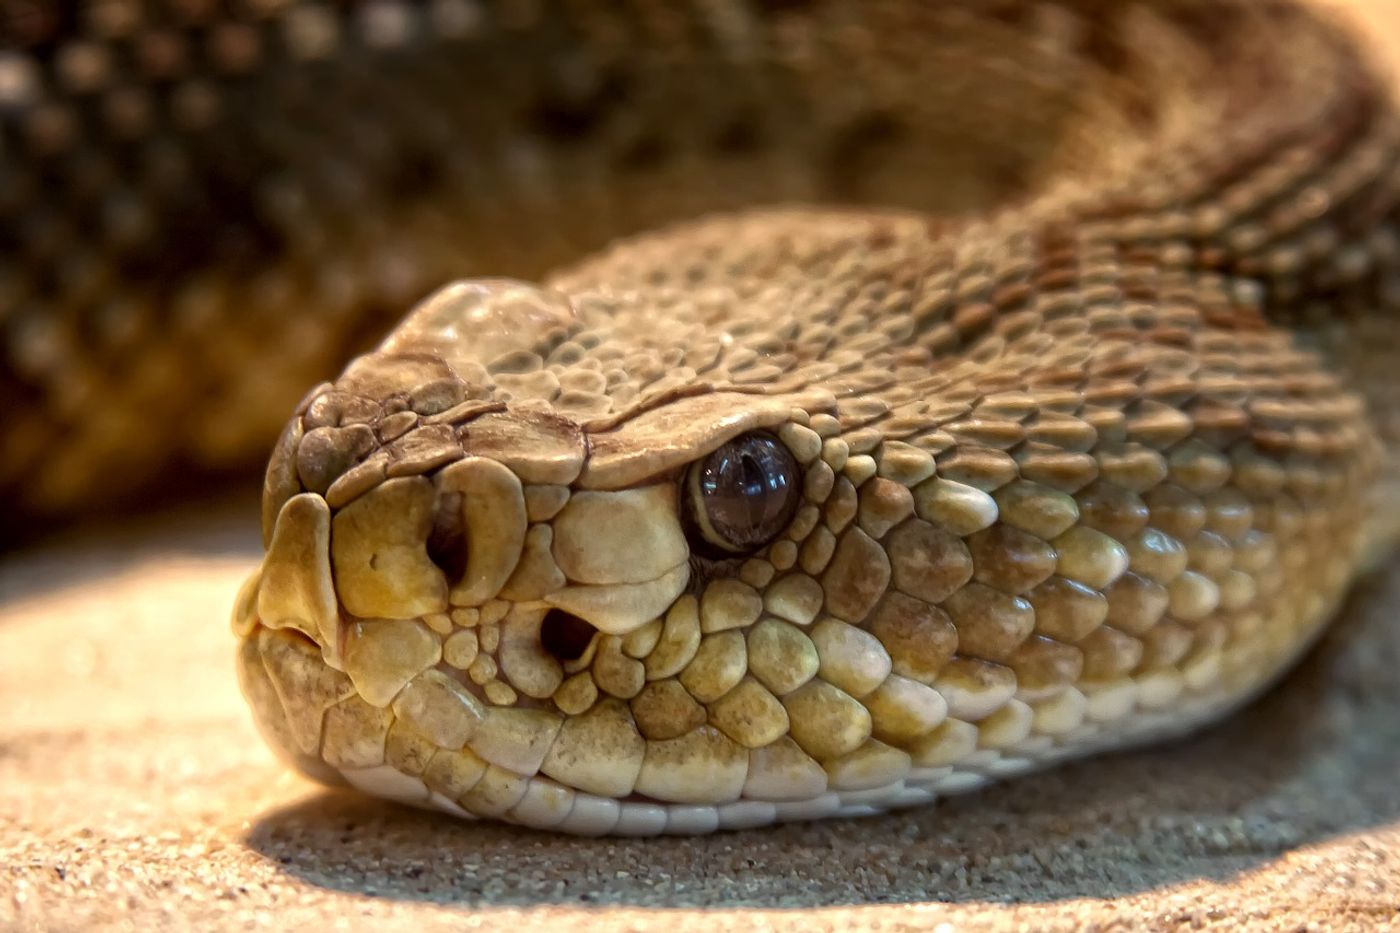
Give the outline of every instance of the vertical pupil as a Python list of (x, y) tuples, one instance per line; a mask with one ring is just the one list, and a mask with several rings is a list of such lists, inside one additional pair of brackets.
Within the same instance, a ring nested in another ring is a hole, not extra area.
[(750, 435), (732, 441), (713, 452), (700, 466), (696, 480), (705, 519), (717, 541), (711, 542), (730, 552), (747, 550), (764, 543), (776, 534), (791, 516), (797, 504), (792, 494), (794, 464), (790, 453), (775, 439), (762, 435)]
[(751, 528), (758, 526), (764, 518), (765, 492), (765, 474), (757, 459), (752, 453), (745, 451), (740, 458), (740, 474), (741, 492), (744, 498), (748, 520)]

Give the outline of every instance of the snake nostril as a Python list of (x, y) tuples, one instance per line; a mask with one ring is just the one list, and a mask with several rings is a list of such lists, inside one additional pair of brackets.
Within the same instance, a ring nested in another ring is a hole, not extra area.
[(568, 612), (558, 609), (552, 609), (546, 615), (541, 624), (540, 634), (541, 644), (545, 652), (562, 662), (576, 660), (584, 654), (598, 630), (588, 622)]
[(427, 555), (444, 573), (449, 581), (458, 581), (465, 575), (468, 543), (462, 523), (459, 493), (450, 493), (444, 496), (434, 516), (434, 523), (426, 543)]

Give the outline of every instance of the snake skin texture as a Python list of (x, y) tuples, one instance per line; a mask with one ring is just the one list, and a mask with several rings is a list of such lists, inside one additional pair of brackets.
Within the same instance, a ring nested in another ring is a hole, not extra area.
[[(1400, 120), (1348, 38), (1319, 11), (1295, 2), (811, 2), (306, 4), (268, 1), (230, 8), (186, 0), (155, 22), (145, 6), (97, 3), (77, 22), (40, 3), (5, 26), (28, 44), (0, 59), (8, 184), (0, 195), (6, 367), (5, 487), (21, 512), (54, 515), (132, 488), (175, 463), (237, 466), (297, 404), (267, 464), (262, 515), (266, 556), (234, 606), (240, 684), (268, 741), (308, 775), (453, 814), (576, 833), (692, 833), (910, 806), (1094, 752), (1190, 731), (1248, 700), (1307, 649), (1360, 569), (1394, 540), (1400, 400)], [(706, 497), (705, 476), (731, 450), (768, 490), (737, 511)], [(370, 350), (388, 321), (438, 284), (424, 300)], [(304, 387), (362, 349), (335, 380)]]

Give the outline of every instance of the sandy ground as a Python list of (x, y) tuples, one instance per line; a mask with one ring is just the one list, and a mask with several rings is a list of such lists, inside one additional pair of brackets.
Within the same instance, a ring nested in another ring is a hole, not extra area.
[[(314, 786), (279, 767), (251, 727), (234, 681), (227, 611), (235, 588), (257, 558), (256, 503), (250, 495), (75, 534), (0, 560), (0, 927), (30, 929), (394, 929), (689, 930), (736, 927), (783, 930), (1234, 928), (1400, 930), (1400, 561), (1361, 581), (1330, 636), (1300, 669), (1256, 705), (1211, 731), (1173, 745), (1091, 761), (902, 815), (685, 839), (583, 840), (453, 821)], [(1337, 0), (1332, 5), (1363, 20), (1388, 49), (1400, 48), (1400, 0)]]

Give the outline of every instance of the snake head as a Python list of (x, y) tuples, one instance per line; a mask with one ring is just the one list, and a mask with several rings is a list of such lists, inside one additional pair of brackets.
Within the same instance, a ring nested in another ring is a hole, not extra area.
[[(827, 771), (790, 737), (789, 705), (803, 710), (802, 736), (822, 758), (842, 757), (869, 744), (871, 716), (852, 696), (816, 678), (824, 643), (830, 671), (857, 670), (847, 687), (868, 694), (889, 674), (890, 659), (872, 636), (834, 617), (818, 619), (824, 605), (861, 619), (881, 597), (890, 567), (876, 541), (866, 532), (835, 538), (855, 518), (856, 486), (836, 472), (849, 460), (829, 393), (804, 387), (747, 386), (716, 366), (705, 378), (670, 346), (614, 351), (605, 325), (627, 315), (519, 282), (461, 282), (430, 298), (374, 352), (353, 362), (334, 384), (318, 387), (298, 409), (269, 464), (264, 501), (266, 558), (235, 611), (235, 627), (244, 637), (244, 687), (270, 736), (308, 773), (372, 784), (385, 780), (447, 808), (490, 809), (471, 782), (511, 780), (539, 795), (563, 793), (610, 801), (643, 794), (651, 807), (737, 802), (744, 796), (814, 799), (826, 792)], [(698, 328), (691, 351), (722, 357), (724, 335), (708, 348)]]
[[(1170, 698), (1188, 683), (1217, 684), (1218, 643), (1194, 651), (1190, 627), (1247, 606), (1275, 544), (1242, 491), (1222, 486), (1234, 468), (1226, 455), (1184, 432), (1182, 415), (1136, 401), (1127, 441), (1111, 419), (1065, 407), (1064, 362), (1038, 345), (990, 344), (1002, 381), (989, 393), (980, 356), (936, 368), (920, 350), (884, 354), (884, 337), (843, 326), (845, 347), (830, 350), (833, 328), (769, 317), (749, 329), (732, 307), (711, 315), (702, 291), (670, 304), (664, 287), (623, 294), (585, 287), (563, 292), (497, 280), (462, 283), (432, 297), (378, 348), (306, 398), (271, 458), (264, 495), (268, 554), (234, 610), (243, 687), (268, 737), (308, 773), (443, 810), (582, 832), (697, 831), (892, 806), (980, 785), (990, 760), (1030, 768), (1017, 750), (1053, 747), (1054, 736), (1092, 735), (1103, 723), (1130, 722), (1139, 685), (1130, 676), (1149, 655), (1165, 672), (1146, 686)], [(1017, 380), (1041, 366), (1050, 383)], [(1144, 361), (1176, 358), (1149, 345)]]
[[(696, 831), (891, 807), (965, 789), (1075, 749), (1157, 728), (1134, 710), (1198, 691), (1201, 717), (1240, 694), (1223, 692), (1221, 628), (1269, 597), (1293, 605), (1273, 558), (1305, 526), (1295, 510), (1254, 505), (1277, 490), (1282, 467), (1237, 444), (1250, 416), (1274, 422), (1297, 407), (1231, 408), (1236, 380), (1201, 377), (1179, 346), (1123, 337), (1117, 315), (1104, 318), (1113, 338), (1052, 347), (1018, 315), (955, 358), (868, 329), (867, 301), (889, 301), (883, 290), (795, 311), (790, 298), (653, 285), (629, 293), (578, 283), (563, 292), (492, 279), (458, 284), (427, 300), (380, 347), (307, 396), (270, 460), (263, 503), (268, 554), (235, 608), (242, 685), (269, 740), (308, 773), (438, 809), (578, 832)], [(1213, 357), (1252, 373), (1295, 358), (1278, 337), (1222, 335)], [(1198, 394), (1203, 423), (1144, 392)], [(1093, 394), (1079, 387), (1096, 373), (1150, 373), (1163, 379), (1111, 380)], [(1331, 593), (1346, 582), (1346, 547), (1325, 568)], [(1346, 485), (1311, 485), (1305, 471), (1295, 489), (1339, 496)], [(1353, 410), (1319, 382), (1328, 413)], [(989, 319), (970, 313), (963, 324), (978, 334)]]

